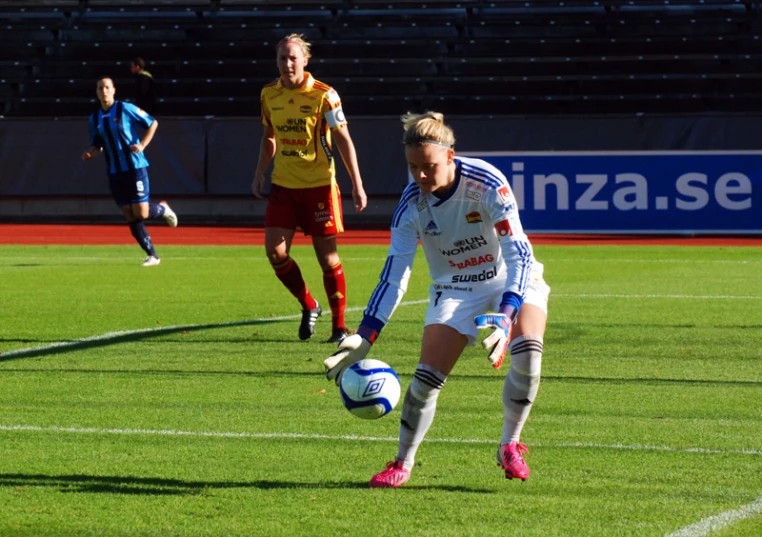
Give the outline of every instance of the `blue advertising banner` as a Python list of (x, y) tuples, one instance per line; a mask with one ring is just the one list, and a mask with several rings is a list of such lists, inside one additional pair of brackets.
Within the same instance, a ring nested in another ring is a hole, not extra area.
[(762, 233), (762, 152), (752, 151), (664, 152), (471, 152), (458, 154), (485, 160), (500, 169), (511, 183), (518, 202), (523, 226), (529, 232), (594, 233), (757, 233)]

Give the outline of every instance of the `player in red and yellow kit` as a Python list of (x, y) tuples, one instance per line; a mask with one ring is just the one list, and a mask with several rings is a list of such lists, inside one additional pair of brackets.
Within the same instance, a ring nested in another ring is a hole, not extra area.
[(263, 87), (261, 94), (261, 114), (264, 129), (252, 191), (256, 197), (262, 198), (266, 171), (273, 160), (272, 182), (265, 219), (265, 247), (268, 258), (280, 280), (298, 300), (302, 307), (302, 319), (299, 330), (299, 339), (306, 340), (313, 336), (316, 321), (323, 310), (311, 294), (296, 263), (289, 255), (292, 241), (297, 229), (311, 236), (315, 253), (323, 271), (323, 280), (332, 314), (332, 333), (327, 342), (341, 342), (347, 334), (344, 318), (346, 303), (346, 281), (337, 249), (337, 234), (343, 232), (341, 198), (336, 179), (332, 140), (336, 145), (352, 181), (352, 194), (355, 210), (360, 213), (367, 205), (367, 198), (363, 187), (355, 150), (337, 92), (304, 70), (310, 57), (310, 45), (301, 35), (291, 34), (278, 42), (276, 56), (281, 78)]

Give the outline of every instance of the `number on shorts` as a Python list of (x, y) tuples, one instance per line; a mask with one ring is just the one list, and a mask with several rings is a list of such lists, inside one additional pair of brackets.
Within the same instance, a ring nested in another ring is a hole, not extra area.
[(439, 299), (441, 298), (442, 292), (443, 291), (437, 291), (436, 294), (436, 296), (434, 304), (435, 307), (438, 306)]
[(137, 181), (136, 183), (136, 187), (138, 192), (143, 192), (144, 190), (144, 185), (143, 181)]

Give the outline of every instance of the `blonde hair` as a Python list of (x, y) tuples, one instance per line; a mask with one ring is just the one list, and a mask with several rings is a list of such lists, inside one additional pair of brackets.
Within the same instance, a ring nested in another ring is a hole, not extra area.
[(304, 35), (302, 34), (291, 33), (279, 41), (276, 46), (276, 52), (280, 47), (280, 46), (289, 42), (293, 42), (297, 44), (302, 48), (303, 52), (305, 58), (311, 58), (310, 48), (311, 50), (311, 44), (304, 39)]
[(455, 144), (454, 130), (444, 123), (444, 114), (432, 111), (427, 111), (421, 114), (416, 114), (409, 112), (401, 117), (405, 131), (403, 138), (403, 144), (407, 147), (416, 147), (426, 143), (431, 143), (451, 149)]

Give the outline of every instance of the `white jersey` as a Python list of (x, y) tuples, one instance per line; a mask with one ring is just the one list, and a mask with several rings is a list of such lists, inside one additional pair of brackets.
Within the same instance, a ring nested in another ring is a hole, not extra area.
[(405, 293), (419, 241), (422, 245), (429, 267), (431, 277), (435, 285), (480, 293), (514, 293), (523, 299), (526, 293), (529, 275), (534, 260), (531, 246), (522, 228), (514, 195), (504, 175), (497, 168), (482, 160), (456, 156), (455, 187), (443, 198), (423, 193), (415, 183), (410, 183), (405, 189), (393, 217), (391, 243), (386, 262), (380, 276), (380, 282), (373, 293), (366, 309), (363, 324), (375, 325), (377, 329), (386, 324)]

